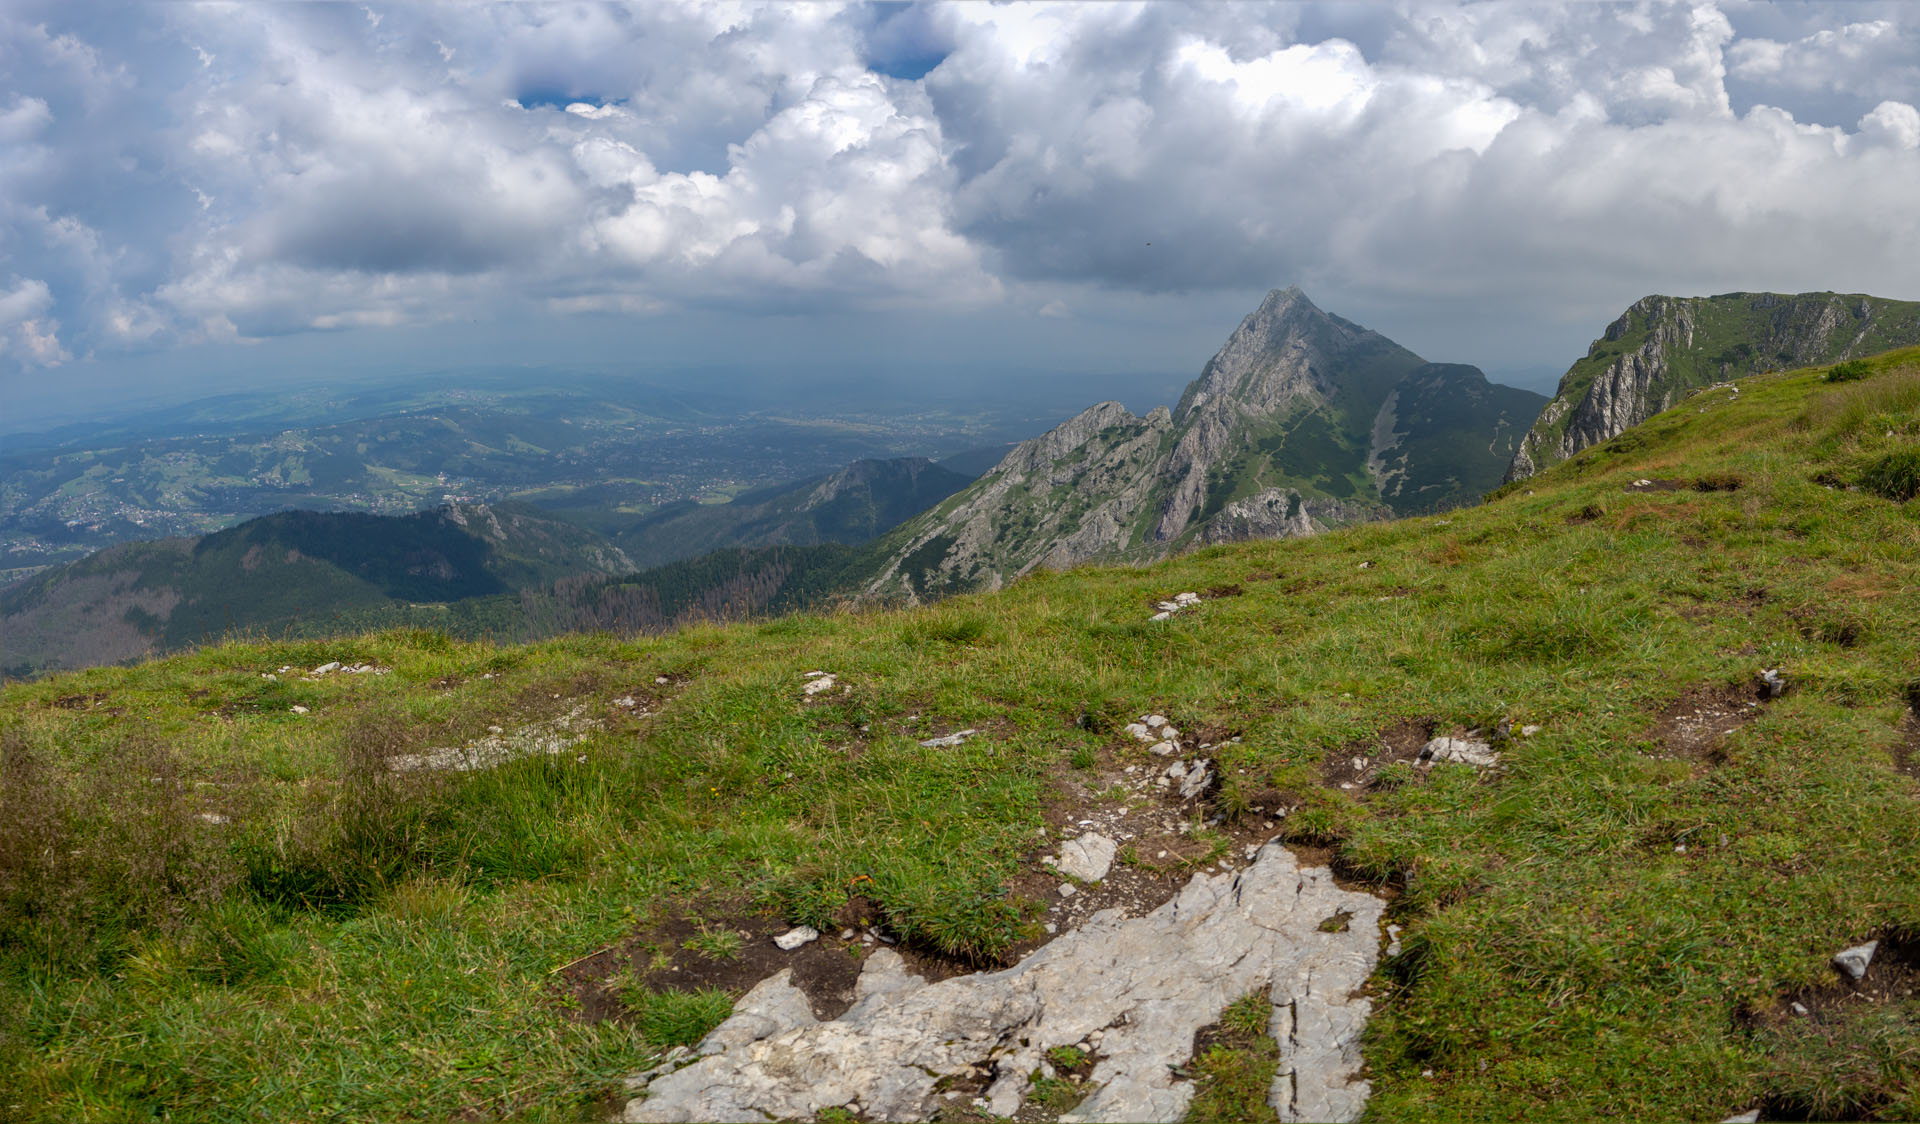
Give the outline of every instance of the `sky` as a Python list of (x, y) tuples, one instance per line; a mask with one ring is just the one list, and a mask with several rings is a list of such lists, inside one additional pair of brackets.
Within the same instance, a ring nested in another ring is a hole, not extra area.
[(221, 391), (487, 364), (708, 378), (730, 369), (813, 378), (848, 372), (932, 383), (1110, 370), (1191, 376), (1268, 289), (1297, 283), (1322, 307), (1381, 331), (1433, 361), (1475, 363), (1500, 380), (1545, 390), (1611, 319), (1641, 295), (1833, 289), (1920, 300), (1920, 6), (1904, 3), (1464, 3), (642, 4), (127, 3), (122, 0), (10, 0), (0, 8), (0, 398), (12, 426)]

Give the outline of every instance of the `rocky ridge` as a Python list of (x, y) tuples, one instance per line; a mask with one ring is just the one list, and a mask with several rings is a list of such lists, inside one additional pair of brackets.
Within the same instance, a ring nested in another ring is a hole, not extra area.
[(1920, 304), (1853, 294), (1822, 292), (1795, 295), (1735, 293), (1702, 298), (1647, 296), (1626, 310), (1564, 375), (1555, 394), (1516, 449), (1505, 479), (1523, 479), (1594, 444), (1605, 442), (1711, 384), (1769, 370), (1823, 364), (1920, 342)]
[(1171, 411), (1161, 408), (1139, 418), (1116, 402), (1102, 403), (1015, 449), (977, 483), (883, 539), (878, 562), (861, 587), (865, 597), (914, 600), (965, 589), (992, 589), (1036, 568), (1064, 568), (1090, 561), (1148, 561), (1194, 545), (1317, 533), (1332, 526), (1474, 500), (1495, 483), (1512, 452), (1512, 437), (1538, 407), (1539, 395), (1491, 385), (1472, 367), (1433, 365), (1374, 331), (1319, 310), (1297, 287), (1274, 291), (1240, 324)]

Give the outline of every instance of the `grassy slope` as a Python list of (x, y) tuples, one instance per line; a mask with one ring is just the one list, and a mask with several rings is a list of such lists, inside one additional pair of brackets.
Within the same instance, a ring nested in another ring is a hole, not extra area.
[[(1865, 382), (1830, 388), (1812, 371), (1754, 378), (1738, 398), (1713, 391), (1478, 508), (1298, 540), (1214, 548), (1155, 566), (1036, 575), (1005, 591), (909, 612), (800, 617), (623, 642), (589, 636), (505, 649), (403, 631), (334, 642), (224, 646), (132, 669), (101, 669), (6, 688), (0, 711), (11, 759), (0, 815), (0, 874), (31, 886), (21, 801), (61, 787), (112, 798), (67, 813), (94, 840), (137, 839), (165, 824), (168, 786), (125, 780), (179, 770), (177, 812), (222, 811), (235, 824), (178, 826), (187, 842), (126, 854), (49, 829), (42, 857), (90, 895), (65, 907), (9, 896), (0, 1018), (10, 1017), (0, 1115), (105, 1121), (155, 1113), (214, 1120), (500, 1116), (572, 1118), (653, 1050), (639, 1028), (572, 1019), (550, 970), (712, 894), (738, 892), (799, 919), (830, 910), (860, 876), (907, 938), (988, 955), (1022, 924), (998, 888), (1031, 863), (1054, 776), (1135, 753), (1114, 723), (1157, 709), (1188, 729), (1224, 726), (1245, 736), (1225, 765), (1228, 808), (1254, 787), (1282, 787), (1304, 804), (1285, 824), (1297, 839), (1334, 843), (1349, 872), (1395, 886), (1408, 952), (1375, 977), (1379, 1006), (1367, 1040), (1376, 1118), (1584, 1119), (1603, 1114), (1715, 1120), (1755, 1103), (1820, 1045), (1785, 1037), (1766, 1055), (1734, 1017), (1743, 1005), (1828, 976), (1827, 954), (1877, 931), (1920, 928), (1920, 787), (1892, 767), (1901, 718), (1920, 671), (1920, 507), (1811, 481), (1855, 478), (1871, 458), (1920, 443), (1920, 351), (1907, 351)], [(561, 711), (578, 697), (611, 723), (579, 752), (393, 794), (372, 836), (341, 844), (333, 824), (355, 789), (352, 747), (439, 745)], [(1364, 803), (1317, 782), (1324, 762), (1406, 718), (1465, 728), (1505, 715), (1544, 729), (1510, 750), (1502, 777), (1450, 767)], [(1727, 739), (1723, 764), (1665, 760), (1654, 752), (1655, 715), (1689, 690), (1737, 687), (1778, 665), (1795, 689)], [(340, 658), (378, 660), (392, 675), (267, 681), (261, 671)], [(1920, 1113), (1920, 1069), (1911, 1055), (1887, 1060), (1888, 1116)], [(1157, 597), (1232, 583), (1246, 589), (1161, 625), (1144, 620)], [(1739, 490), (1630, 493), (1630, 481), (1731, 476)], [(808, 669), (836, 670), (854, 691), (808, 705), (797, 686)], [(956, 750), (918, 747), (927, 724), (989, 731)], [(636, 720), (604, 705), (625, 691), (656, 700), (661, 717)], [(177, 856), (173, 890), (147, 892), (157, 855)], [(17, 764), (31, 754), (47, 764), (39, 781)], [(23, 899), (52, 911), (20, 923)]]

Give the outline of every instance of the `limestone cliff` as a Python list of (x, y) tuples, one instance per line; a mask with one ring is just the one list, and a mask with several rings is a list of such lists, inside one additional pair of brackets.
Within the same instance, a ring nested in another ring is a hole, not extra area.
[(1920, 342), (1920, 303), (1894, 301), (1864, 295), (1821, 292), (1794, 295), (1735, 293), (1703, 298), (1645, 297), (1620, 316), (1562, 378), (1557, 391), (1523, 439), (1505, 475), (1508, 480), (1522, 479), (1672, 407), (1698, 387), (1769, 370), (1822, 364)]

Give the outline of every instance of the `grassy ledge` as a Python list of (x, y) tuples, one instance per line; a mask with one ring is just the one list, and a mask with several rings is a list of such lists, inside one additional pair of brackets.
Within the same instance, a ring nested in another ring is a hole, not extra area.
[[(1920, 929), (1920, 504), (1902, 473), (1920, 444), (1920, 350), (1874, 358), (1865, 376), (1830, 384), (1819, 369), (1757, 377), (1695, 398), (1479, 507), (1299, 540), (1211, 548), (1154, 566), (1055, 572), (915, 611), (808, 615), (634, 640), (585, 635), (508, 648), (404, 629), (335, 640), (225, 645), (151, 663), (6, 686), (0, 701), (0, 1116), (30, 1120), (580, 1119), (601, 1113), (626, 1077), (719, 1018), (766, 931), (851, 918), (954, 968), (998, 962), (1038, 930), (1020, 886), (1055, 833), (1075, 768), (1143, 751), (1119, 727), (1148, 710), (1221, 736), (1219, 815), (1288, 803), (1281, 831), (1392, 894), (1406, 950), (1381, 966), (1367, 1045), (1374, 1119), (1718, 1118), (1762, 1104), (1780, 1115), (1920, 1116), (1912, 998), (1858, 996), (1793, 1016), (1789, 997), (1833, 985), (1832, 951)], [(1342, 789), (1338, 763), (1405, 732), (1490, 727), (1504, 718), (1540, 730), (1509, 745), (1497, 775), (1447, 766)], [(388, 757), (508, 736), (575, 715), (557, 751), (470, 773), (387, 771)], [(1148, 622), (1153, 603), (1178, 591), (1236, 588), (1168, 621)], [(594, 956), (649, 941), (658, 964)], [(302, 675), (331, 660), (374, 665), (367, 674)], [(1786, 694), (1760, 703), (1756, 677), (1776, 667)], [(967, 727), (981, 732), (957, 747), (919, 743)], [(833, 672), (833, 689), (803, 693), (808, 671)]]

